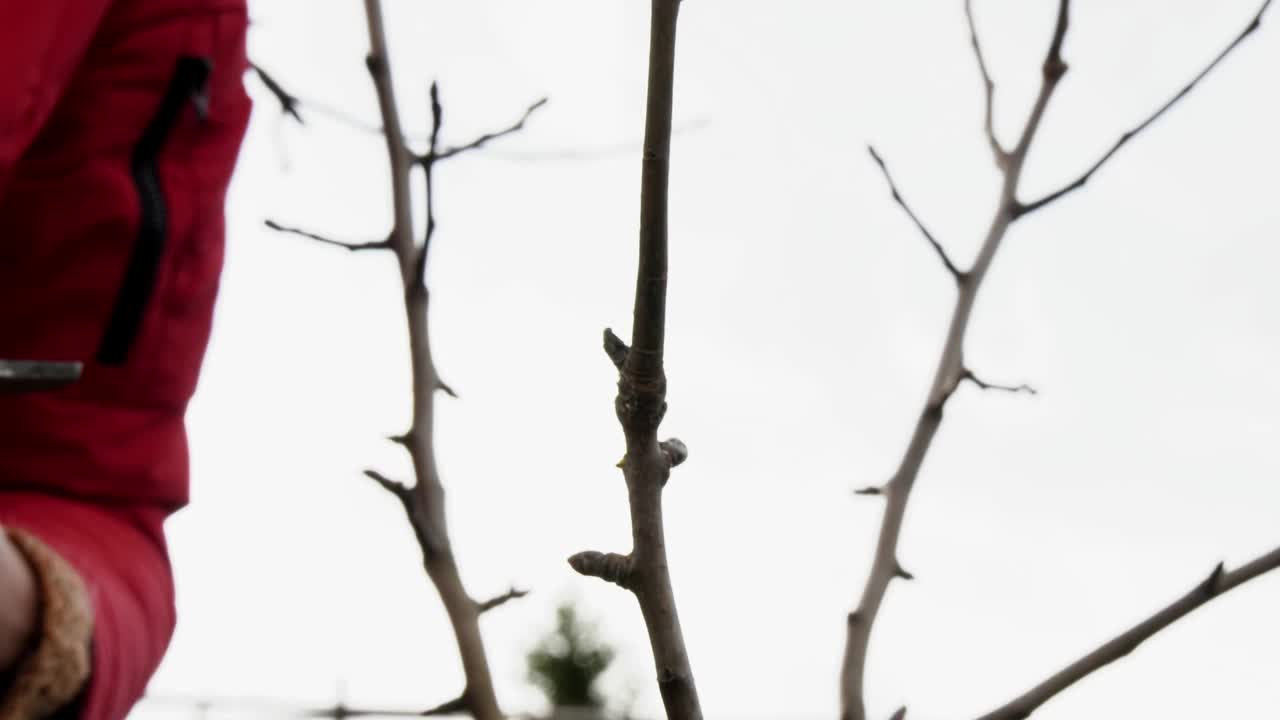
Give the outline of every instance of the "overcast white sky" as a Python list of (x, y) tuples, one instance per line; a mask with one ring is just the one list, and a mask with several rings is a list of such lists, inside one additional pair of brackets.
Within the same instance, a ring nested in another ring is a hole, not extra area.
[[(667, 490), (667, 530), (677, 597), (705, 711), (710, 719), (833, 718), (845, 623), (869, 563), (881, 506), (849, 491), (885, 479), (898, 461), (934, 366), (954, 290), (929, 249), (892, 201), (864, 146), (875, 143), (917, 211), (965, 266), (996, 203), (997, 176), (981, 133), (981, 88), (959, 1), (689, 0), (682, 9), (673, 158), (668, 362), (670, 410), (663, 428), (692, 448)], [(1082, 191), (1014, 227), (979, 300), (966, 355), (989, 379), (1036, 385), (1039, 398), (960, 392), (925, 466), (908, 513), (901, 556), (918, 581), (893, 585), (873, 641), (868, 701), (874, 718), (908, 703), (913, 718), (959, 718), (992, 708), (1198, 582), (1220, 558), (1234, 564), (1280, 544), (1280, 324), (1280, 202), (1280, 8), (1186, 101), (1123, 151)], [(582, 549), (625, 551), (630, 546), (612, 368), (598, 346), (603, 326), (630, 333), (649, 3), (613, 0), (387, 1), (395, 68), (407, 127), (427, 128), (426, 84), (440, 79), (450, 142), (506, 125), (539, 96), (552, 99), (521, 134), (439, 169), (439, 231), (430, 258), (433, 340), (440, 370), (463, 398), (440, 403), (438, 448), (459, 559), (472, 594), (487, 597), (514, 583), (535, 593), (483, 621), (504, 708), (537, 711), (541, 696), (524, 682), (523, 654), (551, 624), (554, 603), (576, 598), (622, 652), (607, 687), (651, 718), (661, 714), (643, 623), (630, 595), (570, 571), (564, 558)], [(419, 709), (456, 695), (462, 680), (449, 628), (398, 506), (359, 474), (366, 466), (404, 475), (408, 462), (382, 437), (403, 430), (408, 412), (405, 334), (391, 258), (333, 250), (263, 230), (265, 217), (360, 241), (385, 235), (390, 212), (381, 141), (311, 114), (304, 129), (280, 120), (274, 101), (250, 78), (258, 103), (229, 200), (228, 260), (208, 366), (192, 409), (193, 503), (170, 523), (182, 621), (152, 691), (161, 696), (265, 697), (294, 707), (331, 702), (341, 683), (350, 702)], [(1070, 66), (1028, 165), (1029, 196), (1072, 178), (1190, 77), (1246, 24), (1260, 0), (1080, 0), (1064, 51)], [(1043, 708), (1039, 718), (1272, 718), (1280, 707), (1280, 575), (1226, 596)], [(361, 2), (254, 1), (251, 54), (297, 93), (376, 123)], [(976, 0), (976, 12), (997, 87), (998, 128), (1010, 141), (1034, 95), (1055, 3)], [(136, 717), (173, 716), (156, 703)]]

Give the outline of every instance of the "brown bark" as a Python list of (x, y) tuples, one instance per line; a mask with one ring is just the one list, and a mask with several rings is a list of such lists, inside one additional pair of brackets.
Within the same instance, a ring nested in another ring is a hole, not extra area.
[(629, 348), (609, 330), (605, 334), (605, 350), (619, 370), (618, 393), (614, 406), (627, 442), (623, 465), (631, 516), (633, 548), (628, 556), (590, 552), (576, 554), (569, 562), (576, 571), (610, 580), (634, 593), (646, 624), (654, 657), (659, 688), (669, 720), (700, 720), (702, 716), (691, 667), (683, 639), (669, 572), (662, 514), (662, 494), (672, 468), (688, 453), (680, 441), (658, 442), (657, 431), (666, 409), (666, 380), (663, 362), (667, 268), (668, 185), (678, 0), (652, 0), (648, 88), (641, 188), (640, 246), (631, 344)]
[[(479, 615), (527, 593), (513, 589), (500, 596), (481, 602), (474, 600), (464, 586), (448, 533), (445, 493), (434, 455), (434, 402), (437, 389), (456, 398), (454, 391), (439, 378), (432, 356), (428, 319), (430, 295), (425, 283), (425, 266), (436, 225), (433, 202), (433, 170), (437, 162), (485, 147), (487, 143), (521, 129), (530, 115), (547, 101), (541, 100), (529, 107), (515, 124), (450, 149), (438, 146), (443, 114), (435, 84), (430, 90), (432, 113), (429, 151), (416, 156), (407, 145), (395, 97), (380, 0), (364, 0), (371, 48), (366, 62), (376, 89), (392, 183), (393, 225), (386, 239), (360, 243), (341, 242), (312, 232), (267, 221), (270, 228), (352, 251), (392, 251), (397, 260), (408, 327), (412, 381), (412, 422), (406, 433), (392, 438), (409, 452), (415, 483), (407, 486), (370, 469), (365, 474), (399, 501), (422, 551), (424, 569), (440, 596), (453, 629), (466, 680), (465, 688), (457, 697), (418, 715), (466, 712), (478, 720), (500, 720), (503, 716), (497, 701), (479, 623)], [(425, 177), (426, 226), (421, 242), (414, 240), (410, 173), (421, 166)], [(269, 84), (286, 111), (296, 116), (300, 101), (272, 79)]]
[[(428, 320), (429, 295), (423, 274), (434, 218), (428, 218), (427, 234), (421, 247), (414, 241), (409, 177), (415, 160), (405, 143), (392, 83), (389, 55), (379, 0), (365, 0), (371, 50), (367, 61), (377, 92), (392, 177), (394, 223), (389, 242), (397, 258), (404, 289), (404, 307), (409, 327), (413, 391), (413, 407), (411, 428), (399, 439), (411, 456), (416, 483), (399, 496), (421, 546), (424, 567), (444, 605), (452, 627), (467, 683), (459, 700), (476, 720), (501, 720), (503, 715), (498, 703), (479, 626), (480, 606), (468, 593), (461, 578), (448, 533), (445, 497), (434, 454), (434, 392), (441, 387), (431, 353)], [(439, 112), (435, 113), (432, 143), (434, 149), (439, 123)]]

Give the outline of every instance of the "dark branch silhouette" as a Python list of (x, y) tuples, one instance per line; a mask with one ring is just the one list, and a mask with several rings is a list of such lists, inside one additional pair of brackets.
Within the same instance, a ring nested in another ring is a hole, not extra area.
[(497, 608), (513, 600), (523, 598), (530, 593), (524, 590), (518, 590), (513, 587), (506, 592), (498, 596), (477, 603), (477, 609), (482, 614)]
[(341, 248), (350, 251), (375, 250), (388, 250), (392, 247), (389, 239), (359, 243), (349, 243), (332, 239), (303, 229), (283, 225), (272, 220), (267, 220), (263, 222), (266, 227), (275, 231), (300, 236), (328, 245)]
[(264, 85), (275, 97), (280, 104), (282, 113), (291, 117), (300, 124), (305, 124), (299, 110), (300, 101), (297, 97), (286, 90), (275, 78), (256, 63), (250, 63), (250, 67)]
[(890, 187), (892, 198), (906, 213), (935, 251), (944, 266), (957, 282), (962, 281), (965, 274), (956, 266), (940, 243), (926, 227), (906, 202), (897, 187), (883, 159), (872, 146), (868, 146), (868, 150), (871, 156), (880, 169)]
[(965, 0), (965, 11), (970, 33), (971, 43), (983, 81), (985, 94), (985, 116), (984, 129), (995, 160), (998, 167), (1003, 168), (1008, 160), (1008, 152), (1003, 147), (998, 138), (994, 128), (994, 98), (995, 86), (985, 60), (978, 36), (971, 5), (973, 0)]
[(1039, 209), (1084, 186), (1094, 174), (1126, 144), (1146, 129), (1166, 112), (1185, 97), (1246, 38), (1260, 27), (1262, 17), (1273, 0), (1266, 0), (1246, 28), (1197, 75), (1171, 98), (1137, 126), (1121, 135), (1119, 139), (1091, 166), (1081, 175), (1067, 185), (1037, 200), (1018, 206), (1017, 215), (1021, 216)]

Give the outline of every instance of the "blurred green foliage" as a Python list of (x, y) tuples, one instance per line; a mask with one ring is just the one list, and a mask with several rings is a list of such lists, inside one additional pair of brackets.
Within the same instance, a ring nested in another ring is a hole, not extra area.
[(593, 685), (614, 659), (614, 650), (597, 638), (594, 628), (582, 620), (573, 606), (566, 603), (557, 609), (556, 628), (527, 655), (529, 680), (543, 690), (553, 707), (602, 708), (606, 702)]

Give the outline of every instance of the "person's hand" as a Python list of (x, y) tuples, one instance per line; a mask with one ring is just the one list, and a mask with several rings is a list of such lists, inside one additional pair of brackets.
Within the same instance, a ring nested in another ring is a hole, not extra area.
[(4, 528), (0, 526), (0, 678), (16, 664), (28, 647), (38, 619), (38, 592), (33, 572), (26, 560), (10, 540)]

